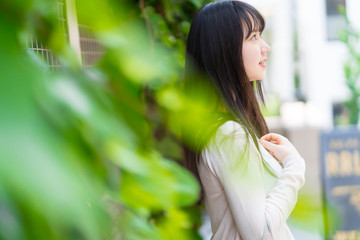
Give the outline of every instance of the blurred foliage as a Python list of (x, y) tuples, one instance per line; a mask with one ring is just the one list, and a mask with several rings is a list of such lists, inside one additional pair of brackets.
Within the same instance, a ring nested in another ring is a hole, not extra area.
[[(180, 128), (191, 130), (201, 117), (202, 106), (184, 96), (178, 87), (184, 65), (185, 41), (194, 12), (206, 2), (199, 0), (148, 0), (144, 1), (78, 0), (74, 1), (79, 23), (89, 26), (94, 37), (104, 48), (104, 55), (93, 68), (83, 69), (81, 63), (67, 41), (67, 28), (60, 24), (58, 17), (60, 0), (2, 0), (0, 4), (0, 31), (4, 37), (0, 38), (0, 69), (2, 73), (0, 92), (0, 239), (199, 239), (200, 210), (192, 206), (198, 199), (199, 185), (193, 176), (181, 167)], [(28, 50), (28, 39), (35, 38), (50, 50), (60, 62), (61, 67), (51, 70), (37, 54)]]
[(347, 109), (349, 114), (348, 119), (348, 124), (357, 124), (359, 120), (360, 106), (360, 43), (360, 33), (356, 30), (354, 28), (347, 16), (346, 11), (344, 6), (339, 5), (339, 11), (343, 16), (347, 26), (338, 33), (340, 41), (342, 41), (346, 46), (350, 55), (344, 65), (344, 72), (346, 80), (346, 84), (350, 92), (350, 96), (348, 100), (344, 103)]
[(280, 116), (280, 112), (281, 102), (280, 98), (276, 95), (275, 96), (274, 94), (269, 96), (266, 102), (266, 107), (264, 106), (261, 107), (261, 111), (264, 117), (273, 117)]

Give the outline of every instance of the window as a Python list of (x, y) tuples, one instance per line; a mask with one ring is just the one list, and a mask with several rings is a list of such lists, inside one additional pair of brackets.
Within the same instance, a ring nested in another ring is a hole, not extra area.
[(326, 6), (327, 26), (327, 39), (330, 40), (336, 40), (338, 39), (337, 31), (345, 26), (345, 20), (344, 20), (342, 15), (339, 13), (338, 8), (339, 5), (345, 6), (345, 0), (326, 0)]

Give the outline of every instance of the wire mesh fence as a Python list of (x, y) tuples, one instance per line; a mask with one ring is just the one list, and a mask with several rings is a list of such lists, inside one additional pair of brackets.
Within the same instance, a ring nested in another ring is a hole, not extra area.
[(102, 46), (101, 46), (97, 40), (93, 35), (90, 27), (82, 24), (79, 24), (80, 44), (83, 67), (87, 68), (92, 66), (100, 59), (103, 54), (104, 51)]
[[(39, 41), (36, 37), (32, 36), (30, 36), (27, 40), (27, 45), (28, 49), (32, 51), (44, 61), (48, 66), (51, 70), (53, 70), (57, 69), (61, 66), (59, 61), (48, 47), (43, 45), (43, 43)], [(66, 21), (65, 4), (65, 0), (56, 0), (57, 15), (57, 19), (59, 22), (65, 41), (68, 41), (68, 37)]]
[[(91, 27), (84, 24), (79, 23), (78, 26), (80, 38), (81, 57), (82, 59), (83, 67), (88, 68), (92, 66), (100, 59), (103, 54), (104, 50), (92, 33)], [(58, 69), (61, 65), (58, 59), (54, 56), (52, 52), (48, 47), (43, 45), (36, 37), (32, 36), (27, 39), (27, 45), (28, 49), (32, 51), (44, 61), (48, 66), (52, 70)], [(63, 36), (66, 42), (69, 42), (69, 38), (73, 37), (68, 35), (68, 31), (66, 15), (66, 4), (65, 0), (56, 0), (57, 16), (57, 20), (58, 20), (63, 33)], [(98, 7), (103, 7), (100, 0), (96, 2), (98, 2)], [(87, 14), (82, 12), (76, 14)]]

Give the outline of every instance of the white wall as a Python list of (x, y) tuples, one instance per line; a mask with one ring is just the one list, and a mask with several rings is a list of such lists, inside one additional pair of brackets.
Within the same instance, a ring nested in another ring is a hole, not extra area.
[(300, 75), (302, 83), (302, 90), (308, 100), (314, 103), (317, 107), (321, 119), (319, 119), (320, 127), (325, 128), (329, 128), (333, 125), (332, 118), (332, 103), (335, 101), (341, 101), (346, 97), (347, 91), (343, 74), (343, 62), (346, 54), (346, 50), (342, 43), (335, 41), (328, 41), (326, 33), (326, 6), (324, 0), (319, 1), (309, 0), (297, 0), (297, 7), (298, 25), (297, 25), (299, 40), (300, 68)]
[(360, 1), (358, 0), (347, 0), (346, 2), (347, 6), (346, 6), (348, 14), (348, 16), (353, 25), (360, 31), (360, 17), (359, 13), (360, 7)]

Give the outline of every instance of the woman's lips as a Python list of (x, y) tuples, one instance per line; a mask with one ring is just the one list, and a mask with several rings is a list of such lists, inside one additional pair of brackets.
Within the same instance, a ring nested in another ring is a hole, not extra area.
[(267, 59), (263, 59), (265, 60), (260, 61), (259, 65), (264, 68), (266, 68), (266, 63)]

